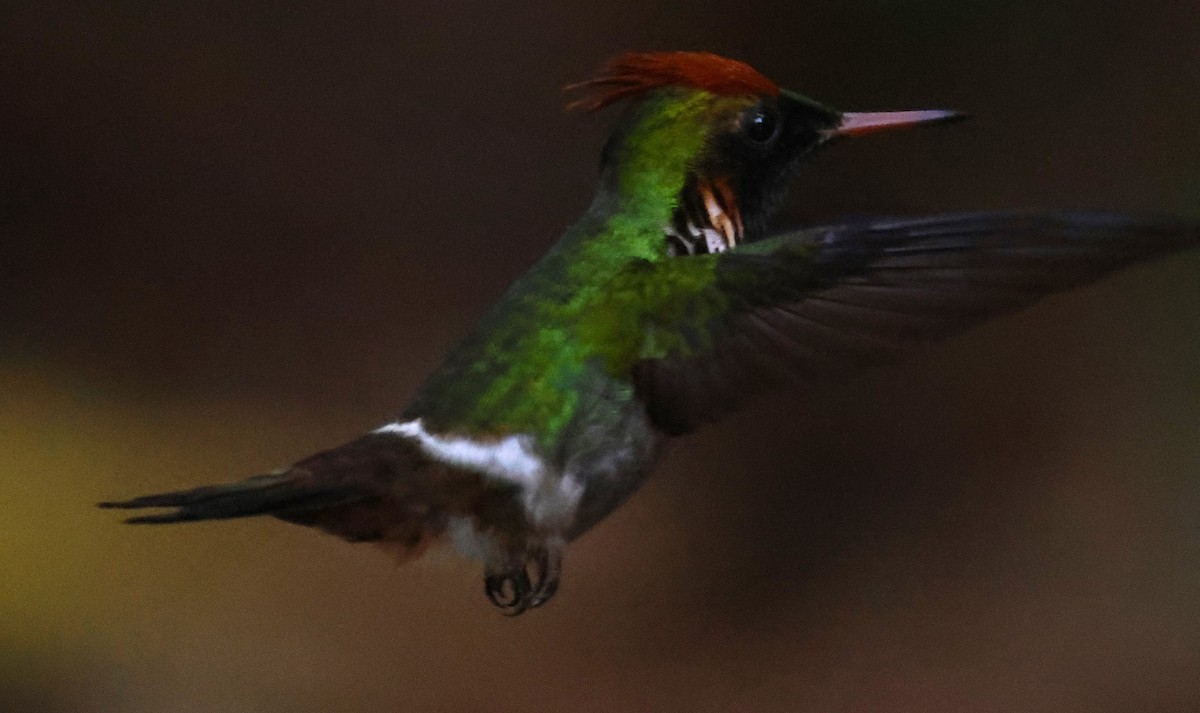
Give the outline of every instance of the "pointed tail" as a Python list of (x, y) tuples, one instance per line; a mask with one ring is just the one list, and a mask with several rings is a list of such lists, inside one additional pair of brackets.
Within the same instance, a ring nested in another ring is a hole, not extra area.
[(338, 483), (316, 483), (309, 473), (290, 471), (256, 476), (239, 482), (144, 496), (122, 501), (98, 503), (98, 507), (108, 509), (174, 508), (172, 512), (132, 517), (124, 521), (130, 524), (165, 524), (204, 520), (227, 519), (268, 514), (285, 518), (289, 515), (356, 502), (370, 496), (361, 490)]

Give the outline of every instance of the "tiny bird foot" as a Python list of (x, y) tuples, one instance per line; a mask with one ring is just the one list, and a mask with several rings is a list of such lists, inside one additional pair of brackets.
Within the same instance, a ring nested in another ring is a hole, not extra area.
[(510, 562), (514, 566), (498, 572), (490, 570), (485, 574), (485, 593), (491, 603), (499, 608), (507, 616), (516, 616), (529, 609), (541, 606), (551, 599), (558, 589), (561, 570), (561, 552), (557, 549), (539, 547), (523, 554), (523, 559)]

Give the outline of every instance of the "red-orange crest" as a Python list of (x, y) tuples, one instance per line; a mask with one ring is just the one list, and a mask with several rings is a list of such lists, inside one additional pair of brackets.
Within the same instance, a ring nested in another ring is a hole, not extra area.
[(583, 89), (587, 95), (568, 104), (568, 110), (578, 109), (591, 112), (627, 98), (635, 97), (655, 89), (668, 86), (689, 87), (720, 95), (778, 95), (779, 87), (747, 64), (706, 52), (672, 51), (673, 52), (628, 53), (612, 59), (597, 77), (566, 87), (568, 90)]

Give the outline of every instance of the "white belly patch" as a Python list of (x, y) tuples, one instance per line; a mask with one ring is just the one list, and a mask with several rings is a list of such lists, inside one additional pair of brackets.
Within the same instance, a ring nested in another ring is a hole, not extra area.
[(377, 429), (373, 433), (394, 435), (414, 441), (425, 455), (432, 459), (455, 468), (478, 473), (487, 479), (518, 487), (522, 503), (531, 522), (551, 529), (569, 526), (583, 491), (582, 485), (568, 474), (563, 474), (548, 466), (536, 451), (532, 437), (525, 434), (515, 434), (492, 440), (483, 440), (461, 435), (444, 435), (427, 431), (421, 418), (409, 421), (388, 423)]

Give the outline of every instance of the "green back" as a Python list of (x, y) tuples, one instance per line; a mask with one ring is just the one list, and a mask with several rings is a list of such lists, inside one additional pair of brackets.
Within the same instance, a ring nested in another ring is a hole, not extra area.
[[(668, 257), (663, 233), (690, 168), (705, 149), (714, 117), (746, 101), (698, 91), (671, 89), (654, 93), (633, 107), (608, 144), (599, 190), (589, 210), (532, 269), (517, 281), (423, 386), (405, 416), (423, 417), (431, 428), (473, 434), (530, 433), (548, 448), (574, 416), (580, 393), (586, 391), (590, 380), (614, 381), (622, 398), (633, 399), (629, 371), (636, 358), (663, 353), (682, 338), (674, 322), (661, 317), (694, 302), (686, 298), (712, 283), (714, 259), (684, 260), (649, 283), (638, 276)], [(652, 315), (656, 323), (644, 324)]]

